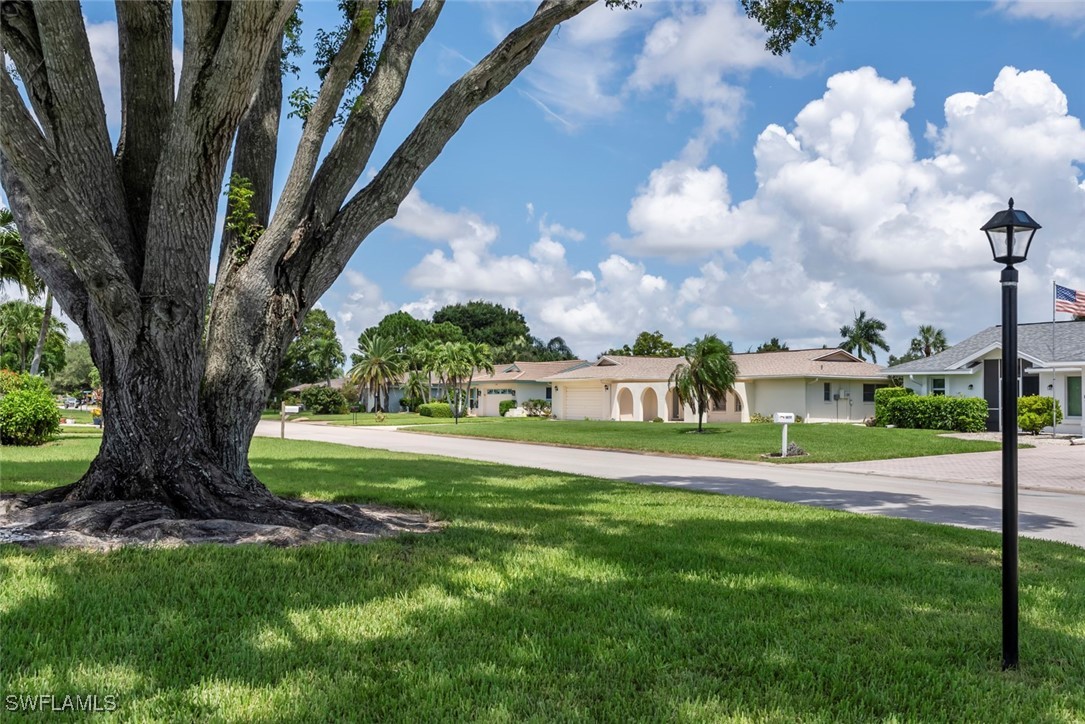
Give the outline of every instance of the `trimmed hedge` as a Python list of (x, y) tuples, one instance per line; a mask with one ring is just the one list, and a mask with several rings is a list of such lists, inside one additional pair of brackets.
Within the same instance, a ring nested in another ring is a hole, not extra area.
[(325, 386), (313, 386), (302, 391), (300, 397), (307, 410), (317, 414), (341, 414), (347, 412), (348, 408), (346, 398), (338, 390)]
[(1051, 398), (1037, 395), (1019, 397), (1018, 402), (1018, 426), (1021, 430), (1035, 435), (1040, 433), (1043, 428), (1052, 424), (1052, 404), (1054, 401), (1055, 417), (1055, 425), (1063, 420), (1063, 415), (1060, 404)]
[(874, 394), (875, 412), (875, 421), (877, 425), (882, 426), (886, 425), (885, 418), (885, 406), (888, 400), (917, 394), (913, 390), (903, 387), (884, 387), (876, 389)]
[(18, 386), (6, 392), (0, 399), (0, 443), (7, 445), (32, 446), (40, 445), (52, 439), (59, 433), (60, 415), (57, 405), (44, 379), (27, 374), (19, 375)]
[(516, 407), (517, 403), (515, 399), (509, 400), (504, 400), (499, 403), (499, 412), (500, 416), (504, 417), (508, 411)]
[(418, 415), (423, 416), (437, 418), (452, 418), (453, 414), (452, 409), (450, 404), (443, 402), (433, 402), (420, 405), (417, 409)]
[(880, 425), (884, 420), (884, 424), (904, 428), (949, 430), (961, 432), (981, 432), (985, 430), (988, 413), (987, 402), (981, 398), (967, 397), (927, 396), (906, 395), (892, 396), (885, 401), (883, 407), (883, 414), (878, 417)]

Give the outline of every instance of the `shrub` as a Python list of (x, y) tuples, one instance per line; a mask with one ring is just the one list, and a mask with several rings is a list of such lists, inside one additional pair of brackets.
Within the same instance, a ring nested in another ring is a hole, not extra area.
[(453, 416), (451, 405), (444, 402), (433, 402), (420, 405), (416, 411), (422, 416), (438, 418), (452, 418)]
[(41, 378), (21, 375), (20, 386), (12, 390), (0, 398), (0, 443), (19, 446), (40, 445), (54, 437), (59, 431), (60, 413), (45, 381)]
[(986, 401), (980, 398), (964, 397), (899, 395), (884, 402), (883, 415), (879, 415), (879, 423), (905, 428), (951, 430), (962, 432), (980, 432), (985, 430), (988, 410)]
[(755, 412), (750, 414), (750, 423), (764, 424), (765, 423), (772, 423), (774, 419), (770, 416), (768, 416)]
[(651, 421), (653, 423), (660, 423), (664, 422), (662, 418), (657, 416), (658, 417), (654, 417)]
[(22, 385), (22, 375), (13, 371), (5, 369), (0, 369), (0, 396), (5, 395), (21, 387)]
[(413, 397), (407, 396), (402, 398), (399, 402), (400, 407), (405, 410), (417, 410), (419, 406), (423, 404), (423, 399), (420, 397)]
[(544, 399), (528, 399), (522, 406), (528, 417), (550, 417), (552, 410), (551, 403)]
[(915, 391), (904, 387), (883, 387), (876, 389), (874, 394), (875, 412), (875, 424), (881, 426), (885, 426), (885, 406), (888, 400), (895, 399), (906, 396), (915, 395)]
[(499, 414), (504, 417), (508, 411), (516, 407), (517, 405), (515, 398), (510, 400), (504, 400), (499, 403)]
[(1052, 424), (1052, 411), (1054, 402), (1055, 425), (1064, 420), (1060, 404), (1051, 398), (1037, 395), (1019, 397), (1018, 404), (1018, 427), (1023, 431), (1036, 435), (1045, 427)]
[(301, 391), (301, 400), (308, 410), (316, 414), (340, 414), (347, 412), (347, 405), (345, 397), (337, 390), (327, 386), (313, 386)]

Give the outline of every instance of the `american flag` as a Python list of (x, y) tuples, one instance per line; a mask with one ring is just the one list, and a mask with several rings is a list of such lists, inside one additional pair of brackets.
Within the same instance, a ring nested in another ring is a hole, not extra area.
[(1055, 310), (1072, 314), (1077, 315), (1085, 316), (1085, 291), (1079, 291), (1055, 284)]

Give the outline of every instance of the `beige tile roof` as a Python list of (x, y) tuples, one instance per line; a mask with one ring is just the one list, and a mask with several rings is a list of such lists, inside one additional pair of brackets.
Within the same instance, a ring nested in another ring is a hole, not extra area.
[(483, 383), (517, 381), (525, 382), (542, 380), (555, 374), (564, 372), (577, 367), (581, 367), (590, 364), (586, 361), (577, 359), (548, 362), (525, 362), (519, 361), (503, 365), (495, 365), (495, 371), (492, 375), (488, 374), (477, 375), (474, 380), (475, 384)]
[[(839, 377), (873, 379), (883, 379), (887, 376), (881, 366), (862, 361), (839, 349), (811, 349), (779, 352), (734, 354), (733, 358), (738, 366), (738, 379), (786, 377)], [(551, 375), (547, 381), (572, 380), (668, 380), (675, 367), (684, 363), (684, 358), (605, 356), (591, 366)]]

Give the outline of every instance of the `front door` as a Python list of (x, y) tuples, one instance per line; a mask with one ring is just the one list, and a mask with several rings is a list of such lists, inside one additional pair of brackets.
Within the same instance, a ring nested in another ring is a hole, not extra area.
[(1000, 422), (999, 418), (1000, 410), (1000, 381), (999, 376), (1000, 360), (985, 360), (983, 373), (984, 377), (984, 398), (988, 405), (987, 431), (999, 431)]

